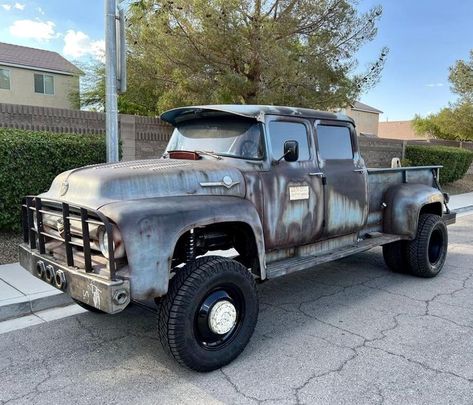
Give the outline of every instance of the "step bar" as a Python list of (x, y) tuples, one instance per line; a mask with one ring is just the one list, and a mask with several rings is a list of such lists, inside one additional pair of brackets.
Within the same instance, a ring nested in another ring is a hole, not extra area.
[(318, 265), (339, 259), (368, 250), (375, 247), (405, 239), (402, 236), (382, 233), (377, 233), (355, 244), (352, 244), (345, 247), (311, 256), (299, 256), (273, 262), (268, 265), (266, 271), (268, 279), (271, 279), (299, 271), (311, 268)]

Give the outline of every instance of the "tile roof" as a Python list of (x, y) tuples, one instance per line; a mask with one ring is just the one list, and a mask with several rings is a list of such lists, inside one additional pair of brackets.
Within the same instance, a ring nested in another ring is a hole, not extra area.
[(73, 64), (56, 52), (10, 44), (0, 42), (0, 64), (24, 66), (31, 69), (46, 70), (61, 72), (68, 74), (82, 74), (83, 72)]
[(352, 109), (357, 110), (375, 113), (376, 113), (380, 114), (384, 112), (375, 108), (360, 102), (356, 101), (355, 101), (352, 106)]

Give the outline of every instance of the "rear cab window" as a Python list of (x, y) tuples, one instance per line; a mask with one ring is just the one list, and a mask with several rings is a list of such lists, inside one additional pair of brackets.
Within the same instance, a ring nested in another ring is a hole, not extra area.
[(324, 160), (344, 160), (353, 159), (354, 155), (351, 132), (349, 127), (332, 125), (320, 124), (316, 128), (319, 152), (320, 157)]

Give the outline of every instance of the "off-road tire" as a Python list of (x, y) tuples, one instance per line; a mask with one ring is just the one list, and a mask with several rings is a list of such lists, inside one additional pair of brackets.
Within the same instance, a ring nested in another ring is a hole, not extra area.
[(442, 269), (446, 260), (448, 245), (448, 233), (446, 225), (440, 216), (433, 214), (423, 214), (419, 217), (417, 232), (415, 239), (407, 243), (407, 258), (409, 263), (410, 273), (416, 276), (427, 278), (435, 277)]
[(409, 273), (409, 267), (407, 247), (407, 241), (397, 241), (382, 246), (383, 256), (385, 263), (390, 270), (394, 272), (404, 274)]
[[(237, 357), (244, 349), (252, 335), (257, 321), (259, 307), (256, 286), (253, 276), (241, 263), (227, 258), (212, 256), (199, 258), (179, 269), (171, 280), (167, 295), (159, 301), (158, 310), (158, 331), (159, 339), (164, 349), (169, 353), (182, 365), (197, 371), (204, 372), (215, 370), (229, 363)], [(208, 297), (225, 288), (234, 293), (241, 302), (239, 308), (238, 317), (233, 330), (228, 332), (229, 336), (220, 346), (209, 348), (199, 335), (198, 316), (204, 302)]]
[(76, 299), (72, 298), (75, 303), (85, 309), (91, 312), (99, 314), (104, 314), (107, 313), (103, 311), (92, 306), (82, 302)]

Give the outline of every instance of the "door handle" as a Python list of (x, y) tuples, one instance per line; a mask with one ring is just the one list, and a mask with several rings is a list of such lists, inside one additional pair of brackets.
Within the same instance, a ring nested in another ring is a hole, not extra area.
[(324, 177), (324, 173), (322, 172), (310, 172), (309, 175), (310, 176)]
[(365, 169), (357, 169), (353, 170), (354, 172), (363, 173), (367, 170)]

